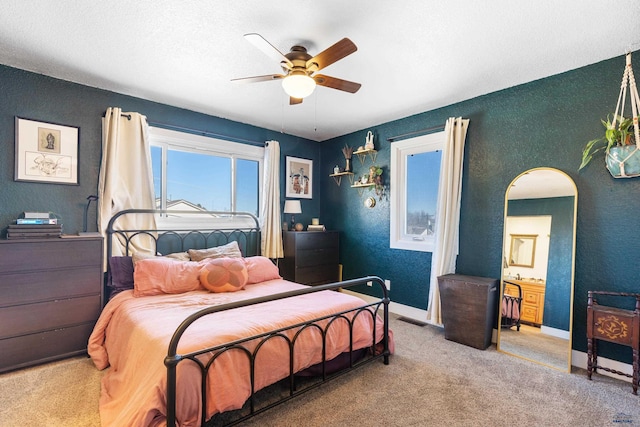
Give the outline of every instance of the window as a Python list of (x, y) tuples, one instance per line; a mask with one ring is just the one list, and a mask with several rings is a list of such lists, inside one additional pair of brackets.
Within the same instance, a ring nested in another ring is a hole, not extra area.
[(260, 205), (259, 192), (261, 183), (264, 148), (175, 131), (151, 127), (149, 131), (156, 207), (171, 210), (204, 210), (229, 212), (234, 211), (250, 212), (258, 217)]
[(442, 150), (445, 143), (445, 135), (444, 131), (391, 143), (391, 205), (390, 248), (432, 252), (434, 248), (435, 240), (434, 232), (437, 226), (437, 206), (441, 159)]

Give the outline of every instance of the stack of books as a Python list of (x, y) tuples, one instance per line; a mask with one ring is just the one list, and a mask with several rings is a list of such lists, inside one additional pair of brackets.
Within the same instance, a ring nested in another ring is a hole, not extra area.
[(9, 225), (7, 231), (7, 239), (34, 239), (58, 237), (62, 234), (62, 225), (58, 223), (57, 218), (50, 218), (49, 213), (31, 212), (24, 212), (21, 218), (16, 219), (16, 224)]
[(326, 231), (325, 226), (321, 224), (317, 224), (319, 225), (308, 225), (307, 228), (308, 231)]
[(9, 224), (7, 231), (7, 239), (35, 239), (60, 237), (62, 233), (62, 224), (46, 224)]

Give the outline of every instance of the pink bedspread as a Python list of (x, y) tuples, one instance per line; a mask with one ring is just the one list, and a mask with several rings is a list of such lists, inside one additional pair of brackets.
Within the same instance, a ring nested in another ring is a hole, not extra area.
[[(283, 280), (273, 280), (249, 286), (239, 292), (215, 294), (204, 291), (193, 291), (182, 294), (133, 297), (133, 291), (124, 291), (113, 298), (104, 309), (89, 340), (88, 352), (98, 369), (110, 368), (103, 378), (100, 402), (101, 426), (161, 426), (166, 424), (166, 369), (163, 362), (172, 333), (187, 316), (206, 307), (296, 289), (304, 286)], [(183, 353), (220, 344), (362, 305), (363, 301), (356, 297), (333, 291), (323, 291), (315, 293), (213, 314), (195, 322), (183, 336), (178, 351)], [(209, 417), (219, 412), (240, 408), (251, 394), (247, 359), (233, 354), (241, 352), (227, 352), (215, 362), (215, 367), (209, 374), (209, 397), (206, 409)], [(197, 426), (201, 409), (199, 396), (200, 374), (196, 372), (193, 362), (187, 361), (178, 365), (177, 417), (180, 427)], [(288, 375), (288, 347), (282, 339), (271, 339), (260, 351), (257, 361), (256, 390), (276, 382)], [(296, 345), (294, 364), (296, 372), (321, 361), (321, 345), (318, 349), (319, 335), (314, 327), (304, 332)], [(327, 360), (349, 349), (349, 334), (346, 322), (335, 322), (328, 332), (327, 347)], [(370, 315), (359, 315), (354, 330), (354, 349), (371, 346), (373, 324)], [(382, 321), (377, 321), (376, 341), (382, 338)], [(393, 353), (393, 339), (390, 331), (390, 349)]]

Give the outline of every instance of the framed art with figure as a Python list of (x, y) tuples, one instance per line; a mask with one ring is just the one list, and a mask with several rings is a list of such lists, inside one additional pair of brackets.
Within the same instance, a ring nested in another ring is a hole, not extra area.
[(14, 180), (49, 183), (78, 185), (78, 160), (79, 128), (70, 126), (15, 117), (15, 169)]
[(288, 198), (312, 198), (312, 172), (313, 164), (312, 160), (286, 156), (286, 189), (285, 196)]

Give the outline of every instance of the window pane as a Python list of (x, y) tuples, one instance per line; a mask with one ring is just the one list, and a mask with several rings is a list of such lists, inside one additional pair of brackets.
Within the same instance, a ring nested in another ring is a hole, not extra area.
[(155, 207), (160, 209), (160, 199), (162, 196), (161, 188), (162, 182), (162, 151), (161, 147), (155, 146), (150, 146), (151, 151), (152, 171), (153, 177), (154, 191), (156, 202)]
[(406, 206), (405, 235), (430, 236), (434, 234), (436, 223), (436, 212), (441, 156), (441, 151), (432, 151), (410, 155), (406, 157)]
[(167, 208), (179, 202), (185, 202), (184, 209), (189, 209), (189, 204), (208, 210), (231, 211), (231, 159), (184, 151), (168, 150), (167, 157)]
[(259, 164), (257, 161), (238, 159), (236, 163), (236, 210), (251, 213), (257, 216), (259, 215), (258, 209), (259, 175)]

